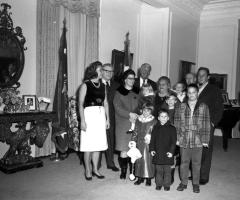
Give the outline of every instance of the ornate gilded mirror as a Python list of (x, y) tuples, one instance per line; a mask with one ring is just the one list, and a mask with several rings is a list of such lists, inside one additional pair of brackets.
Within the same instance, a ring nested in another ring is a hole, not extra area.
[(26, 41), (24, 36), (23, 36), (21, 27), (18, 26), (14, 28), (13, 26), (13, 22), (11, 18), (12, 13), (8, 11), (11, 9), (11, 6), (5, 3), (1, 3), (0, 16), (0, 88), (13, 87), (18, 87), (21, 85), (18, 81), (20, 78), (23, 71), (24, 65), (24, 50), (26, 50), (26, 48), (24, 48), (25, 41)]

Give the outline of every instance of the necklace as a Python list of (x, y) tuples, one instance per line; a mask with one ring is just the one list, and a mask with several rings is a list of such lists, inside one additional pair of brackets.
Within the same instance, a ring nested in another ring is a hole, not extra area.
[(99, 81), (97, 86), (96, 83), (92, 81), (91, 81), (93, 85), (95, 88), (99, 88), (100, 87), (100, 83)]

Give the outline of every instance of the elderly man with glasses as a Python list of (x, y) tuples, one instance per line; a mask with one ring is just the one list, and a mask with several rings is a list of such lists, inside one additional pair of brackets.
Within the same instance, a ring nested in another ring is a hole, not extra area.
[[(109, 106), (109, 111), (110, 127), (107, 131), (107, 134), (108, 148), (105, 152), (106, 160), (107, 164), (107, 168), (112, 170), (113, 171), (119, 171), (119, 170), (115, 165), (114, 159), (115, 139), (115, 113), (113, 104), (113, 100), (116, 90), (119, 86), (119, 84), (115, 81), (112, 79), (114, 73), (113, 68), (113, 66), (109, 63), (107, 63), (102, 66), (102, 82), (106, 85), (107, 97), (108, 102)], [(103, 156), (100, 156), (98, 168), (102, 167), (101, 166), (101, 157)]]

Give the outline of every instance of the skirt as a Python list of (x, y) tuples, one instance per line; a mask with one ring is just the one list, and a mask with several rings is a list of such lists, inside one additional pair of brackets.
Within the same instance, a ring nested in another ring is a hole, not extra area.
[(105, 111), (104, 107), (100, 106), (89, 106), (91, 107), (86, 107), (84, 110), (85, 121), (87, 126), (86, 131), (81, 130), (80, 149), (81, 152), (89, 152), (100, 151), (104, 151), (108, 148), (106, 132), (106, 118)]

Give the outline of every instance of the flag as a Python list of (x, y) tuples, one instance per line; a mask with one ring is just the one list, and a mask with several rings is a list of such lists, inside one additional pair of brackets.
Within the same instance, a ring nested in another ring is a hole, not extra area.
[(68, 121), (68, 84), (67, 59), (67, 55), (66, 26), (66, 21), (64, 18), (63, 25), (63, 29), (62, 34), (60, 39), (59, 56), (59, 65), (57, 79), (54, 97), (53, 106), (53, 111), (55, 111), (57, 116), (56, 120), (53, 124), (53, 134), (52, 139), (55, 144), (57, 149), (61, 152), (63, 153), (68, 149), (68, 145), (67, 136), (69, 126)]
[(129, 36), (129, 32), (127, 32), (126, 36), (126, 40), (124, 42), (124, 66), (129, 67), (130, 67), (131, 64), (130, 59), (130, 52), (129, 48), (130, 44)]

